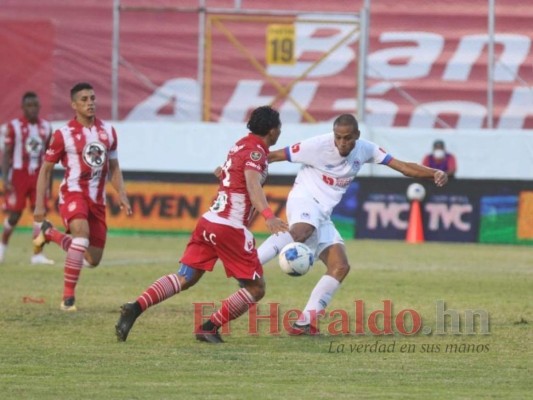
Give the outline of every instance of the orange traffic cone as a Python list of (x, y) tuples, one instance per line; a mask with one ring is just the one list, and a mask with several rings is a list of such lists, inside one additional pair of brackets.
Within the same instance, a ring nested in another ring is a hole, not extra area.
[(424, 242), (424, 234), (422, 222), (422, 216), (421, 212), (420, 201), (414, 199), (411, 203), (411, 207), (408, 226), (406, 237), (406, 242), (415, 244)]

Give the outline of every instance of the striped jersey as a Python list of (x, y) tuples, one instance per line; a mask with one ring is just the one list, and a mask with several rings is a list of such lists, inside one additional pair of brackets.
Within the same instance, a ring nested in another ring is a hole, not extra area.
[(22, 117), (9, 122), (6, 134), (4, 138), (4, 145), (13, 145), (12, 170), (24, 170), (31, 174), (37, 173), (42, 165), (44, 152), (51, 133), (51, 125), (48, 121), (39, 118), (37, 122), (32, 124), (26, 118)]
[(267, 157), (269, 150), (263, 140), (258, 136), (250, 133), (249, 135), (239, 140), (230, 150), (228, 154), (227, 159), (223, 166), (218, 191), (218, 195), (210, 209), (204, 216), (210, 221), (239, 227), (243, 226), (248, 227), (251, 221), (254, 211), (246, 185), (245, 170), (251, 170), (259, 172), (262, 176), (261, 184), (265, 182), (268, 172), (268, 164)]
[(64, 126), (54, 132), (48, 149), (45, 155), (45, 161), (55, 163), (61, 162), (66, 171), (59, 190), (60, 204), (68, 192), (81, 192), (97, 204), (105, 204), (105, 187), (109, 166), (109, 160), (118, 158), (116, 132), (111, 125), (103, 121), (96, 119), (93, 125), (89, 128), (85, 127), (74, 119)]

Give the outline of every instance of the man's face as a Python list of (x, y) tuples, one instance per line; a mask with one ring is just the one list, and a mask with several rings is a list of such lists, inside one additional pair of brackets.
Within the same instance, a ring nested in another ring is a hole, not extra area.
[(74, 98), (71, 104), (72, 108), (75, 110), (76, 114), (86, 118), (91, 118), (95, 116), (96, 104), (95, 98), (95, 94), (93, 89), (84, 89), (75, 94)]
[(275, 145), (281, 133), (281, 124), (277, 127), (272, 129), (270, 132), (272, 140), (273, 141), (271, 145)]
[(23, 102), (22, 107), (23, 113), (26, 119), (30, 121), (36, 121), (38, 118), (40, 107), (40, 103), (37, 97), (27, 97)]
[(359, 131), (354, 129), (353, 125), (335, 125), (333, 131), (334, 129), (334, 142), (341, 156), (344, 157), (348, 156), (350, 152), (354, 149), (356, 142), (360, 135)]

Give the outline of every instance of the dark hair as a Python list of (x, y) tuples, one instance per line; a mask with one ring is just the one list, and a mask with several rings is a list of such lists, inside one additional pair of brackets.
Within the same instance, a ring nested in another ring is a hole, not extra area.
[(335, 119), (333, 126), (341, 125), (344, 126), (351, 126), (353, 127), (355, 132), (359, 131), (358, 127), (358, 123), (356, 119), (353, 115), (349, 114), (343, 114), (341, 115)]
[(28, 91), (24, 93), (22, 97), (22, 103), (23, 103), (28, 99), (38, 98), (38, 96), (35, 92), (31, 91)]
[(443, 150), (445, 147), (445, 145), (443, 140), (438, 139), (437, 141), (436, 139), (434, 143), (433, 144), (434, 149), (436, 147), (441, 147)]
[(82, 83), (78, 83), (71, 88), (70, 93), (71, 99), (74, 100), (75, 95), (79, 92), (83, 90), (89, 90), (93, 89), (92, 85), (89, 85), (91, 84), (84, 82), (80, 82)]
[(247, 124), (247, 128), (254, 134), (261, 136), (266, 136), (271, 129), (274, 128), (279, 127), (281, 124), (279, 113), (278, 111), (269, 106), (262, 106), (255, 109), (251, 114), (249, 120)]

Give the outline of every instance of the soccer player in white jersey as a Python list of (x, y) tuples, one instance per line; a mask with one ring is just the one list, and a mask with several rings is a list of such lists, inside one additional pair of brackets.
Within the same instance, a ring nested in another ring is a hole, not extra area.
[[(59, 308), (64, 311), (76, 311), (75, 298), (75, 290), (84, 260), (88, 266), (95, 267), (100, 263), (106, 242), (107, 233), (105, 199), (106, 195), (105, 185), (108, 178), (118, 195), (121, 207), (129, 216), (132, 212), (125, 189), (122, 174), (118, 160), (118, 146), (116, 132), (110, 124), (96, 118), (96, 97), (93, 87), (87, 83), (78, 83), (70, 90), (71, 106), (76, 116), (64, 126), (54, 132), (37, 180), (37, 198), (34, 213), (34, 222), (42, 224), (40, 233), (33, 241), (35, 248), (40, 248), (51, 240), (67, 252), (64, 269), (64, 280), (63, 299)], [(44, 206), (45, 184), (49, 180), (55, 165), (59, 161), (65, 168), (65, 174), (59, 189), (59, 211), (64, 224), (71, 235), (67, 235), (52, 227), (49, 222), (44, 220), (46, 211)]]
[[(10, 237), (16, 226), (29, 200), (31, 207), (35, 208), (37, 177), (43, 161), (43, 157), (49, 143), (52, 131), (50, 122), (39, 117), (40, 102), (36, 92), (25, 92), (22, 98), (22, 106), (23, 116), (12, 120), (7, 124), (4, 138), (4, 156), (2, 160), (2, 172), (4, 183), (4, 194), (5, 198), (4, 209), (7, 215), (4, 221), (0, 249), (0, 263), (3, 262)], [(37, 249), (31, 259), (31, 264), (54, 264), (53, 260), (49, 259), (43, 254), (42, 249)], [(39, 225), (34, 224), (34, 236), (39, 233)], [(49, 195), (51, 192), (51, 179), (47, 186)]]
[(326, 273), (315, 286), (299, 319), (293, 326), (291, 333), (295, 335), (318, 333), (317, 316), (322, 314), (350, 269), (343, 240), (331, 220), (331, 213), (364, 163), (383, 164), (409, 177), (432, 179), (438, 187), (447, 184), (448, 177), (445, 172), (427, 167), (411, 162), (405, 162), (394, 158), (374, 143), (361, 139), (357, 121), (351, 114), (343, 114), (334, 121), (333, 132), (308, 139), (283, 149), (272, 151), (269, 155), (269, 162), (288, 161), (302, 164), (287, 200), (287, 217), (290, 228), (289, 232), (270, 236), (258, 249), (259, 258), (263, 265), (276, 256), (285, 245), (294, 241), (305, 243), (315, 251), (315, 256), (323, 261), (327, 268)]

